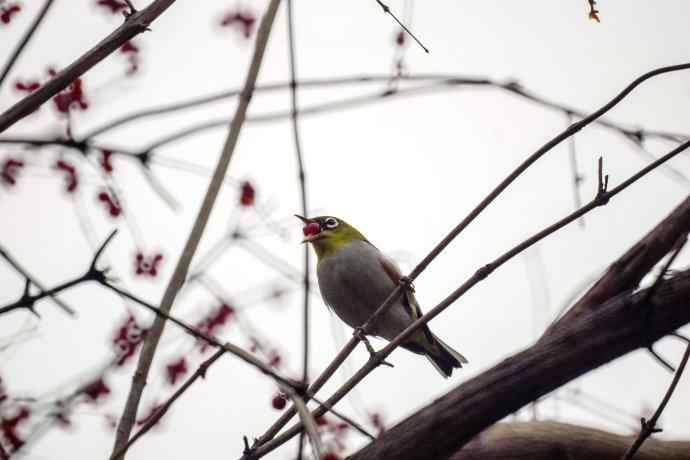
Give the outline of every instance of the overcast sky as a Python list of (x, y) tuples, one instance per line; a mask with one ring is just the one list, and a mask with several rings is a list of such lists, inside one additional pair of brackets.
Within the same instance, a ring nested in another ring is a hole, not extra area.
[[(519, 162), (567, 126), (564, 115), (492, 87), (461, 87), (392, 98), (363, 106), (303, 117), (301, 127), (311, 213), (343, 217), (408, 271)], [(689, 2), (600, 1), (601, 24), (588, 20), (586, 0), (521, 2), (406, 2), (389, 0), (390, 7), (408, 19), (430, 54), (409, 42), (403, 57), (408, 74), (432, 73), (489, 78), (498, 82), (517, 81), (536, 95), (588, 112), (597, 109), (639, 75), (659, 66), (688, 62), (690, 55), (687, 27)], [(188, 232), (209, 178), (168, 166), (177, 160), (213, 168), (226, 132), (216, 128), (154, 150), (153, 173), (182, 206), (174, 213), (150, 188), (136, 163), (116, 156), (114, 177), (128, 219), (110, 220), (96, 198), (103, 180), (75, 154), (50, 148), (36, 153), (0, 144), (0, 160), (12, 155), (28, 162), (15, 188), (0, 188), (0, 243), (42, 281), (51, 286), (80, 274), (88, 266), (94, 247), (116, 226), (122, 230), (105, 255), (124, 287), (157, 304)], [(426, 360), (400, 349), (390, 357), (396, 368), (377, 369), (339, 408), (366, 424), (365, 410), (380, 412), (389, 425), (533, 342), (565, 304), (686, 196), (690, 183), (667, 170), (655, 172), (585, 218), (585, 226), (573, 224), (507, 264), (431, 323), (433, 331), (469, 359), (470, 364), (444, 382)], [(290, 277), (301, 267), (300, 227), (291, 215), (300, 211), (296, 163), (288, 119), (246, 125), (230, 167), (230, 184), (221, 192), (199, 252), (206, 253), (238, 221), (251, 242), (231, 245), (208, 272), (228, 292), (246, 322), (282, 352), (285, 372), (297, 377), (301, 371), (301, 294)], [(126, 57), (116, 54), (92, 69), (83, 80), (91, 108), (72, 117), (76, 137), (116, 117), (140, 109), (241, 86), (251, 52), (251, 43), (217, 25), (224, 12), (240, 4), (228, 2), (176, 2), (137, 42), (141, 48), (140, 72), (125, 79)], [(0, 338), (35, 326), (28, 340), (1, 352), (2, 377), (11, 395), (53, 398), (66, 394), (110, 357), (110, 335), (129, 309), (146, 325), (152, 316), (94, 285), (83, 285), (61, 296), (78, 310), (78, 319), (69, 318), (49, 302), (39, 303), (40, 321), (21, 311), (2, 317)], [(279, 414), (270, 404), (276, 385), (237, 359), (225, 357), (181, 399), (159, 429), (135, 445), (127, 458), (237, 458), (242, 452), (242, 436), (259, 436)], [(415, 283), (419, 302), (426, 312), (485, 263), (573, 209), (572, 177), (567, 144), (562, 144), (531, 168), (431, 265)], [(373, 0), (354, 2), (295, 2), (297, 66), (300, 79), (390, 74), (395, 60), (395, 24)], [(589, 411), (551, 397), (539, 406), (539, 416), (601, 427), (626, 434), (658, 403), (672, 376), (640, 350), (572, 382), (557, 394), (594, 407)], [(117, 26), (120, 19), (95, 9), (91, 0), (56, 2), (45, 23), (0, 91), (0, 108), (4, 110), (21, 96), (12, 89), (15, 78), (45, 78), (47, 66), (64, 67)], [(106, 458), (114, 436), (102, 415), (120, 416), (133, 368), (132, 364), (108, 377), (115, 393), (101, 406), (80, 405), (73, 414), (73, 430), (53, 429), (36, 442), (25, 459)], [(650, 79), (608, 114), (608, 118), (625, 126), (690, 133), (690, 88), (687, 71)], [(596, 158), (601, 155), (613, 186), (645, 166), (650, 158), (614, 131), (592, 125), (575, 137), (578, 165), (584, 177), (581, 200), (587, 201), (596, 191)], [(236, 100), (225, 100), (196, 110), (135, 122), (98, 137), (99, 142), (135, 151), (178, 129), (233, 114)], [(323, 370), (350, 334), (313, 293), (311, 375)], [(172, 393), (163, 376), (164, 365), (185, 354), (193, 367), (201, 362), (191, 340), (168, 326), (143, 399), (142, 411)], [(289, 77), (285, 8), (277, 16), (259, 79), (260, 84), (283, 82)], [(663, 438), (690, 437), (690, 378), (686, 374), (662, 418)], [(301, 105), (308, 106), (382, 92), (387, 82), (300, 90)], [(2, 134), (48, 138), (64, 131), (64, 122), (46, 107)], [(183, 291), (173, 312), (192, 323), (216, 304), (215, 299), (198, 285)], [(42, 2), (25, 0), (25, 10), (8, 26), (0, 27), (0, 62), (4, 62)], [(136, 246), (148, 254), (161, 249), (165, 256), (159, 278), (143, 279), (131, 273)], [(249, 111), (252, 116), (289, 110), (288, 91), (276, 91), (255, 96)], [(64, 193), (64, 178), (51, 168), (59, 154), (78, 166), (83, 179), (76, 194)], [(23, 280), (0, 262), (1, 303), (13, 301), (22, 293)], [(238, 179), (256, 184), (258, 212), (238, 208)], [(366, 361), (367, 354), (359, 349), (323, 393), (324, 397)], [(280, 273), (241, 245), (259, 246), (291, 266)], [(682, 344), (666, 339), (658, 349), (672, 363), (681, 360)], [(222, 338), (246, 346), (249, 339), (237, 323), (223, 330)], [(647, 152), (658, 156), (673, 148), (672, 142), (649, 141)], [(679, 157), (670, 164), (688, 177), (688, 157)], [(279, 301), (261, 299), (276, 287), (289, 292)], [(294, 448), (288, 446), (268, 458), (294, 458)], [(267, 3), (241, 2), (260, 13)], [(365, 441), (353, 433), (349, 445), (354, 449)], [(687, 253), (676, 264), (687, 265)]]

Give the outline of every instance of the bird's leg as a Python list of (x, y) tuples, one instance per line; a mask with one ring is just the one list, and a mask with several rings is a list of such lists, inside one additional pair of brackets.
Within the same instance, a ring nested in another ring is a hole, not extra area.
[[(374, 360), (378, 359), (377, 354), (373, 347), (366, 336), (366, 334), (363, 327), (360, 326), (355, 328), (352, 335), (360, 341), (363, 342), (366, 348), (370, 355), (370, 359)], [(394, 367), (394, 365), (384, 360), (381, 360), (380, 364), (390, 367)]]
[(399, 279), (399, 283), (406, 292), (414, 293), (415, 289), (412, 280), (407, 276), (402, 275)]
[(368, 351), (372, 357), (376, 353), (366, 336), (366, 334), (363, 327), (360, 326), (355, 328), (352, 335), (360, 341), (363, 342)]

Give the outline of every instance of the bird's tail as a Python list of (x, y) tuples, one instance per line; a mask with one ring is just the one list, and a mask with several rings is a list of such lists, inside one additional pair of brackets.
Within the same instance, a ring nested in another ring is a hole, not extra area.
[(449, 346), (436, 336), (432, 334), (433, 341), (430, 346), (425, 347), (425, 355), (438, 371), (446, 378), (450, 377), (454, 368), (461, 368), (463, 364), (468, 362), (464, 356)]

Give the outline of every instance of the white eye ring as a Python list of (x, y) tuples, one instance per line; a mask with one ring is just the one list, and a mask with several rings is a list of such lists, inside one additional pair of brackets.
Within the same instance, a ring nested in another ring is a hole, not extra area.
[(333, 229), (337, 227), (338, 226), (338, 222), (335, 218), (331, 217), (330, 217), (325, 220), (325, 224), (328, 229)]

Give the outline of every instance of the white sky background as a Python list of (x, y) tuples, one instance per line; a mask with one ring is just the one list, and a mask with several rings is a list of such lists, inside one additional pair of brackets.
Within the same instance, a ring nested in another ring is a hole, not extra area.
[[(408, 271), (522, 159), (566, 127), (563, 115), (492, 88), (465, 88), (391, 100), (303, 119), (301, 127), (311, 209), (345, 218)], [(690, 51), (687, 28), (689, 2), (600, 1), (601, 25), (588, 20), (586, 0), (562, 2), (415, 2), (412, 28), (431, 51), (428, 55), (411, 43), (404, 58), (410, 73), (440, 73), (516, 80), (535, 93), (589, 112), (598, 108), (639, 75), (658, 66), (687, 62)], [(389, 425), (529, 344), (574, 292), (623, 252), (685, 197), (689, 186), (657, 171), (586, 217), (585, 229), (573, 224), (499, 270), (431, 323), (434, 331), (469, 358), (470, 365), (444, 382), (425, 360), (402, 350), (390, 356), (396, 367), (376, 370), (339, 408), (362, 421), (361, 407), (381, 412)], [(241, 86), (252, 46), (215, 24), (232, 2), (177, 2), (137, 41), (142, 48), (142, 71), (132, 79), (120, 78), (126, 65), (123, 56), (110, 57), (86, 75), (85, 84), (93, 108), (74, 116), (74, 135), (130, 111)], [(242, 452), (242, 435), (259, 436), (279, 414), (269, 405), (276, 386), (242, 362), (226, 356), (180, 400), (159, 429), (133, 447), (127, 458), (237, 458)], [(121, 300), (95, 286), (80, 286), (61, 296), (79, 311), (78, 320), (69, 319), (49, 302), (40, 303), (41, 322), (21, 311), (1, 318), (0, 337), (34, 324), (38, 327), (32, 339), (1, 354), (2, 376), (11, 394), (36, 396), (62, 388), (109, 356), (109, 335), (125, 313)], [(568, 153), (564, 143), (531, 168), (432, 264), (416, 282), (419, 302), (427, 311), (480, 267), (528, 236), (573, 210)], [(30, 166), (13, 192), (0, 191), (0, 242), (42, 281), (51, 286), (79, 274), (89, 263), (93, 249), (79, 228), (72, 198), (62, 193), (62, 177), (47, 170), (56, 158), (56, 150), (23, 154)], [(372, 0), (355, 2), (295, 2), (298, 73), (301, 78), (389, 73), (393, 65), (395, 25)], [(299, 211), (297, 172), (289, 122), (246, 125), (230, 167), (230, 177), (256, 181), (259, 201), (289, 233), (285, 239), (264, 235), (255, 240), (295, 266), (301, 267), (300, 228), (289, 216)], [(206, 178), (154, 165), (154, 172), (184, 207), (177, 214), (164, 207), (129, 161), (116, 158), (115, 165), (124, 203), (136, 221), (146, 250), (165, 248), (164, 278), (170, 275), (206, 187)], [(95, 11), (91, 1), (58, 2), (0, 93), (2, 110), (20, 97), (11, 88), (15, 78), (44, 75), (46, 65), (65, 66), (117, 26), (119, 19)], [(569, 384), (637, 416), (657, 404), (672, 377), (641, 350)], [(133, 368), (132, 364), (110, 381), (117, 391), (104, 407), (81, 406), (74, 412), (74, 431), (53, 430), (35, 444), (27, 458), (106, 458), (114, 435), (105, 426), (102, 413), (120, 414)], [(610, 119), (636, 127), (690, 133), (688, 72), (677, 72), (647, 82), (608, 114)], [(584, 175), (583, 200), (588, 200), (596, 190), (596, 158), (602, 154), (613, 187), (645, 165), (647, 161), (616, 133), (592, 125), (576, 136), (579, 164)], [(247, 318), (285, 354), (287, 368), (297, 377), (301, 367), (301, 295), (294, 291), (283, 302), (264, 302), (248, 309)], [(179, 128), (233, 113), (235, 101), (223, 101), (202, 109), (131, 124), (100, 138), (102, 142), (134, 149)], [(243, 308), (243, 290), (269, 284), (294, 286), (241, 249), (232, 247), (211, 271)], [(311, 375), (320, 373), (349, 335), (314, 295)], [(135, 243), (121, 221), (121, 232), (106, 254), (125, 287), (157, 303), (166, 282), (136, 279), (130, 272)], [(222, 128), (164, 147), (159, 154), (213, 167), (226, 133)], [(143, 410), (172, 392), (162, 381), (162, 367), (192, 344), (175, 327), (168, 327), (144, 397)], [(273, 31), (259, 79), (262, 84), (287, 80), (288, 74), (286, 14), (282, 8)], [(665, 438), (690, 437), (690, 377), (684, 377), (662, 419)], [(256, 217), (238, 212), (236, 188), (228, 187), (221, 193), (199, 253), (203, 253), (221, 237), (230, 218), (252, 223)], [(93, 223), (98, 242), (114, 227), (94, 200), (100, 179), (85, 167), (80, 202)], [(630, 433), (626, 427), (564, 403), (542, 403), (540, 415)], [(51, 137), (63, 128), (45, 107), (3, 134)], [(302, 106), (381, 91), (383, 83), (299, 92)], [(21, 16), (0, 31), (0, 63), (4, 60), (42, 2), (29, 0)], [(193, 289), (182, 295), (173, 312), (191, 322), (214, 303), (201, 289)], [(253, 115), (289, 109), (289, 94), (285, 91), (256, 96), (249, 110)], [(1, 304), (20, 296), (23, 282), (6, 264), (0, 264)], [(360, 349), (322, 394), (328, 394), (367, 359)], [(658, 349), (672, 362), (679, 362), (683, 345), (667, 339)], [(245, 346), (246, 338), (233, 324), (222, 337)], [(545, 274), (531, 290), (527, 274), (541, 263)], [(674, 146), (650, 142), (648, 149), (659, 156)], [(294, 447), (285, 447), (268, 458), (294, 458)], [(688, 176), (687, 156), (671, 162)], [(0, 144), (0, 159), (21, 150)], [(388, 1), (392, 9), (402, 14), (404, 1)], [(131, 306), (141, 321), (150, 321), (150, 314)], [(615, 416), (635, 428), (635, 417)], [(353, 433), (352, 448), (364, 442)], [(265, 1), (250, 5), (263, 12)], [(613, 410), (597, 405), (610, 418)]]

